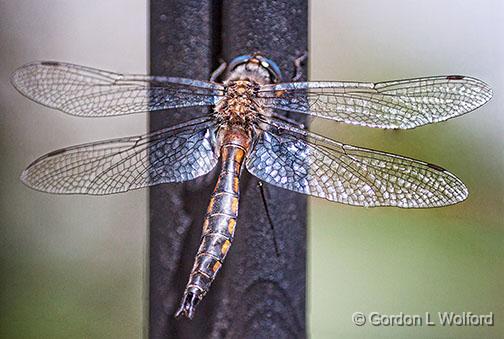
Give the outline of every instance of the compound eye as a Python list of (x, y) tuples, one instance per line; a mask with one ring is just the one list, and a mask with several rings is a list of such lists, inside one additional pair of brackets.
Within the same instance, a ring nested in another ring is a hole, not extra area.
[(272, 79), (274, 83), (278, 83), (281, 79), (281, 73), (280, 69), (276, 63), (269, 59), (259, 55), (255, 57), (260, 61), (261, 66), (268, 70)]
[(252, 58), (253, 60), (253, 56), (249, 55), (244, 55), (236, 57), (229, 62), (228, 69), (232, 71), (233, 70), (238, 66), (245, 63), (249, 62)]

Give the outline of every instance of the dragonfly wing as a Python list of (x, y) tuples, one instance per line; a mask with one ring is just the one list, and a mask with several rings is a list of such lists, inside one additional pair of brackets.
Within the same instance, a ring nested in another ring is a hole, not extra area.
[(218, 151), (216, 147), (216, 132), (212, 122), (201, 122), (199, 123), (178, 125), (145, 135), (107, 140), (75, 146), (52, 152), (34, 161), (21, 175), (21, 180), (30, 187), (42, 191), (52, 193), (83, 194), (92, 194), (96, 195), (111, 194), (163, 183), (187, 181), (207, 173), (216, 165), (218, 158)]
[(183, 107), (214, 105), (222, 93), (223, 88), (220, 84), (182, 78), (140, 75), (125, 75), (78, 65), (58, 62), (35, 62), (23, 66), (15, 71), (11, 76), (11, 80), (15, 88), (21, 93), (32, 100), (41, 104), (75, 116), (98, 117), (121, 115)]
[(381, 128), (409, 129), (431, 123), (443, 121), (469, 112), (488, 102), (492, 96), (491, 88), (483, 82), (467, 76), (451, 76), (437, 76), (375, 83), (359, 82), (312, 82), (286, 83), (275, 85), (264, 85), (259, 93), (265, 100), (265, 107), (308, 114), (350, 124)]
[(436, 165), (400, 156), (343, 144), (295, 127), (275, 122), (273, 126), (260, 135), (248, 158), (246, 165), (249, 172), (265, 182), (290, 190), (350, 205), (367, 206), (394, 206), (408, 208), (436, 207), (454, 204), (464, 200), (468, 194), (467, 189), (457, 177)]

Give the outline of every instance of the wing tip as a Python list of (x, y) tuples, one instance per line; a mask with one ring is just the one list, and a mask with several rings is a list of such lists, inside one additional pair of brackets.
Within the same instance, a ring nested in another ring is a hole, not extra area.
[(31, 163), (26, 169), (22, 171), (19, 178), (22, 183), (27, 187), (31, 189), (36, 191), (48, 193), (52, 193), (52, 192), (45, 190), (40, 187), (38, 187), (36, 183), (34, 183), (31, 179), (30, 172), (29, 168), (33, 165)]
[(20, 181), (24, 184), (29, 187), (33, 187), (32, 186), (29, 181), (28, 176), (29, 178), (28, 172), (28, 168), (30, 167), (28, 167), (22, 171), (19, 177)]
[[(439, 207), (454, 205), (462, 202), (468, 199), (469, 194), (469, 190), (462, 180), (452, 173), (438, 166), (446, 176), (452, 179), (453, 184), (449, 186), (451, 189), (450, 191), (451, 195), (444, 203), (439, 205)], [(434, 168), (430, 163), (428, 167)]]
[(462, 181), (458, 180), (457, 183), (458, 184), (454, 189), (452, 193), (454, 195), (443, 204), (439, 206), (441, 207), (455, 205), (463, 202), (468, 199), (469, 193), (469, 192), (466, 186)]
[(31, 163), (22, 171), (19, 177), (20, 181), (27, 187), (35, 191), (46, 193), (57, 194), (61, 192), (56, 191), (50, 187), (44, 187), (33, 175), (32, 171), (38, 162), (47, 156), (42, 156)]
[(487, 96), (483, 104), (485, 104), (492, 99), (493, 95), (493, 90), (490, 85), (482, 81), (479, 82), (481, 82), (483, 86), (483, 90), (484, 90)]
[(40, 180), (37, 180), (37, 175), (33, 172), (37, 170), (37, 165), (43, 163), (45, 159), (53, 155), (63, 152), (66, 149), (61, 149), (46, 154), (41, 156), (30, 163), (21, 173), (19, 177), (20, 181), (26, 186), (31, 189), (40, 192), (54, 194), (63, 194), (68, 192), (61, 191), (54, 188), (55, 187), (41, 185)]
[(474, 86), (480, 89), (481, 91), (480, 98), (481, 96), (484, 100), (484, 101), (480, 106), (489, 101), (493, 96), (493, 91), (490, 85), (484, 81), (474, 77), (461, 75), (448, 75), (444, 77), (448, 80), (467, 80), (472, 81)]
[(30, 97), (29, 92), (26, 87), (22, 83), (22, 77), (24, 72), (28, 69), (32, 67), (43, 66), (59, 66), (63, 64), (63, 63), (56, 61), (33, 61), (22, 65), (14, 70), (9, 76), (9, 80), (12, 86), (21, 94), (29, 99), (33, 101), (45, 105)]
[(55, 195), (78, 195), (76, 194), (83, 195), (102, 195), (108, 193), (93, 193), (86, 190), (78, 191), (66, 190), (61, 187), (56, 186), (52, 187), (50, 185), (45, 187), (41, 185), (37, 182), (33, 180), (31, 173), (30, 168), (33, 164), (32, 162), (26, 169), (22, 171), (19, 178), (22, 183), (28, 188), (38, 192)]
[(492, 99), (493, 95), (493, 91), (490, 85), (487, 83), (481, 80), (474, 78), (474, 79), (478, 84), (481, 91), (479, 96), (483, 99), (483, 102), (477, 107), (480, 107), (488, 102)]
[(15, 69), (10, 75), (9, 78), (9, 80), (11, 84), (17, 91), (23, 95), (25, 95), (24, 91), (22, 90), (19, 82), (18, 82), (21, 71), (28, 65), (24, 65), (20, 67)]

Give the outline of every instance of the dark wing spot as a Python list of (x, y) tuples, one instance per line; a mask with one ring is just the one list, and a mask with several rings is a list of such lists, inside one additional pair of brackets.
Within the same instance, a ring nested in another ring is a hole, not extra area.
[(427, 163), (427, 166), (434, 169), (438, 171), (444, 172), (447, 171), (443, 168), (437, 165), (429, 163)]
[(57, 155), (66, 151), (66, 149), (64, 148), (62, 149), (56, 150), (48, 153), (45, 157), (49, 157)]
[(449, 75), (451, 76), (447, 76), (446, 79), (449, 80), (460, 80), (464, 79), (464, 76), (458, 75)]
[(59, 66), (60, 64), (59, 62), (51, 61), (45, 61), (41, 62), (41, 65), (48, 66)]
[(65, 148), (61, 148), (63, 149), (56, 150), (48, 153), (42, 156), (31, 163), (26, 169), (27, 170), (34, 166), (34, 165), (38, 164), (42, 161), (50, 157), (55, 156), (64, 152), (68, 149)]

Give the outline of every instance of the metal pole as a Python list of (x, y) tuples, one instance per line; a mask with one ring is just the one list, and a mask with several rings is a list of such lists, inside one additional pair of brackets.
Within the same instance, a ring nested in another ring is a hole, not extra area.
[[(213, 184), (199, 180), (184, 184), (161, 185), (151, 188), (149, 194), (150, 239), (149, 250), (149, 338), (203, 338), (205, 319), (198, 317), (191, 323), (178, 322), (173, 316), (185, 286), (201, 230), (201, 225)], [(150, 0), (150, 66), (152, 74), (176, 76), (198, 79), (208, 79), (216, 63), (213, 45), (214, 37), (214, 6), (212, 0)], [(158, 112), (150, 115), (150, 130), (155, 130), (184, 121), (205, 113), (205, 109), (194, 108), (165, 112)], [(199, 311), (206, 312), (205, 305), (201, 305)], [(210, 181), (214, 175), (209, 174)], [(192, 336), (186, 335), (189, 330)]]
[[(275, 235), (279, 246), (280, 256), (275, 255), (273, 237), (262, 202), (256, 179), (244, 171), (243, 175), (239, 217), (234, 242), (224, 265), (207, 296), (199, 305), (194, 320), (175, 320), (173, 315), (182, 295), (198, 244), (204, 215), (215, 179), (215, 171), (203, 178), (183, 185), (161, 185), (150, 190), (149, 338), (234, 338), (239, 337), (270, 338), (305, 337), (306, 239), (306, 200), (304, 196), (266, 185), (269, 210), (275, 226)], [(307, 50), (307, 0), (281, 1), (240, 0), (233, 1), (151, 0), (151, 39), (151, 73), (202, 79), (208, 79), (210, 73), (217, 66), (219, 58), (229, 60), (237, 55), (261, 52), (278, 63), (284, 72), (284, 80), (288, 81), (293, 74), (293, 60)], [(199, 108), (167, 113), (151, 114), (150, 129), (154, 130), (185, 120), (202, 112)]]

